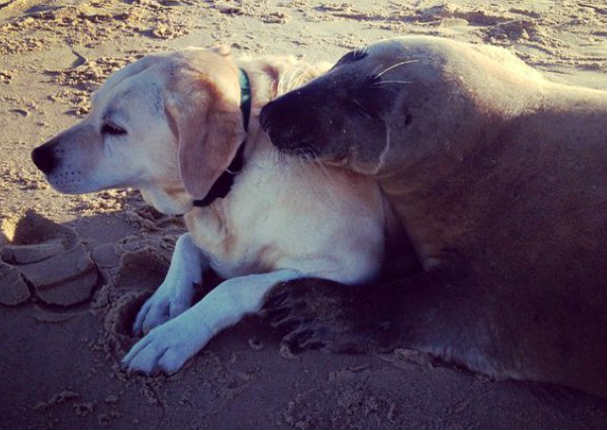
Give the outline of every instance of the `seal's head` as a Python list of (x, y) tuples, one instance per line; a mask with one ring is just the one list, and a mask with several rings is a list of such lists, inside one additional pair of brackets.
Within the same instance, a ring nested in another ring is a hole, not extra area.
[[(492, 120), (487, 120), (494, 112), (517, 111), (515, 98), (511, 107), (497, 106), (495, 100), (502, 104), (509, 102), (503, 94), (513, 93), (507, 86), (521, 84), (500, 77), (503, 64), (490, 57), (495, 53), (449, 40), (433, 37), (413, 36), (376, 43), (364, 49), (348, 52), (325, 74), (299, 88), (281, 96), (265, 106), (260, 118), (274, 145), (284, 152), (313, 155), (325, 163), (344, 166), (363, 174), (384, 175), (419, 163), (438, 154), (448, 154), (451, 159), (462, 159), (465, 152), (470, 150), (468, 143), (484, 138), (488, 127), (490, 135)], [(503, 60), (521, 62), (509, 54)]]
[(375, 61), (369, 61), (369, 49), (362, 49), (349, 52), (340, 59), (329, 72), (306, 85), (282, 96), (265, 106), (261, 113), (261, 122), (275, 145), (284, 152), (302, 155), (314, 155), (331, 164), (356, 163), (363, 170), (377, 164), (383, 149), (377, 142), (387, 140), (387, 129), (385, 123), (385, 116), (392, 108), (394, 97), (390, 97), (388, 93), (393, 93), (399, 84), (385, 84), (387, 69), (392, 64), (380, 65)]

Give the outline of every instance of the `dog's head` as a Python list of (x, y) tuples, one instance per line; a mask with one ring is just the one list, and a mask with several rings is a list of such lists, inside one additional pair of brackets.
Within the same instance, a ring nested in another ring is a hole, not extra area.
[(245, 134), (240, 108), (240, 91), (238, 70), (225, 50), (212, 51), (192, 48), (167, 54), (147, 56), (114, 73), (93, 96), (91, 113), (83, 120), (32, 151), (32, 158), (37, 167), (44, 172), (50, 184), (60, 192), (74, 194), (92, 192), (108, 188), (131, 187), (140, 189), (146, 201), (164, 213), (184, 213), (191, 207), (192, 200), (204, 198), (212, 185), (229, 164)]

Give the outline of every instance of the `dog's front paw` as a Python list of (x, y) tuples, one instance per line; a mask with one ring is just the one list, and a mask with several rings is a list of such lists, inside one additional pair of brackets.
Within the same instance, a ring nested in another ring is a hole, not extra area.
[(194, 292), (193, 285), (178, 287), (167, 282), (168, 278), (144, 304), (139, 311), (133, 325), (133, 334), (138, 335), (147, 333), (154, 328), (179, 315), (189, 308), (191, 305)]
[(129, 372), (141, 372), (149, 375), (159, 372), (170, 374), (177, 372), (189, 358), (199, 351), (210, 338), (210, 335), (205, 335), (204, 324), (194, 330), (181, 318), (177, 318), (153, 329), (143, 338), (135, 344), (121, 362), (123, 368)]

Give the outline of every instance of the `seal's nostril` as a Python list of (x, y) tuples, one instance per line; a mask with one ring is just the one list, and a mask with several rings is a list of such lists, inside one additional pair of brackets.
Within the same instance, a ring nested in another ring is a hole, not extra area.
[(55, 157), (53, 153), (53, 149), (47, 145), (43, 145), (38, 147), (33, 150), (31, 156), (34, 163), (40, 170), (46, 174), (50, 173), (56, 165), (56, 161)]
[(270, 112), (272, 105), (271, 101), (270, 103), (269, 103), (263, 107), (260, 113), (260, 123), (262, 127), (265, 131), (267, 131), (269, 127), (269, 118)]

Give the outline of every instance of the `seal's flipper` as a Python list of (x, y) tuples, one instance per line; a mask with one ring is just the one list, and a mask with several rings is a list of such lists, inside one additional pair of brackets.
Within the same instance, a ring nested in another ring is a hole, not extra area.
[(389, 348), (398, 335), (394, 330), (395, 321), (402, 317), (394, 299), (401, 294), (393, 285), (382, 285), (348, 286), (320, 279), (303, 279), (279, 284), (270, 292), (262, 313), (272, 326), (284, 333), (282, 343), (295, 353), (307, 349), (324, 349), (332, 352), (351, 353), (358, 353)]

